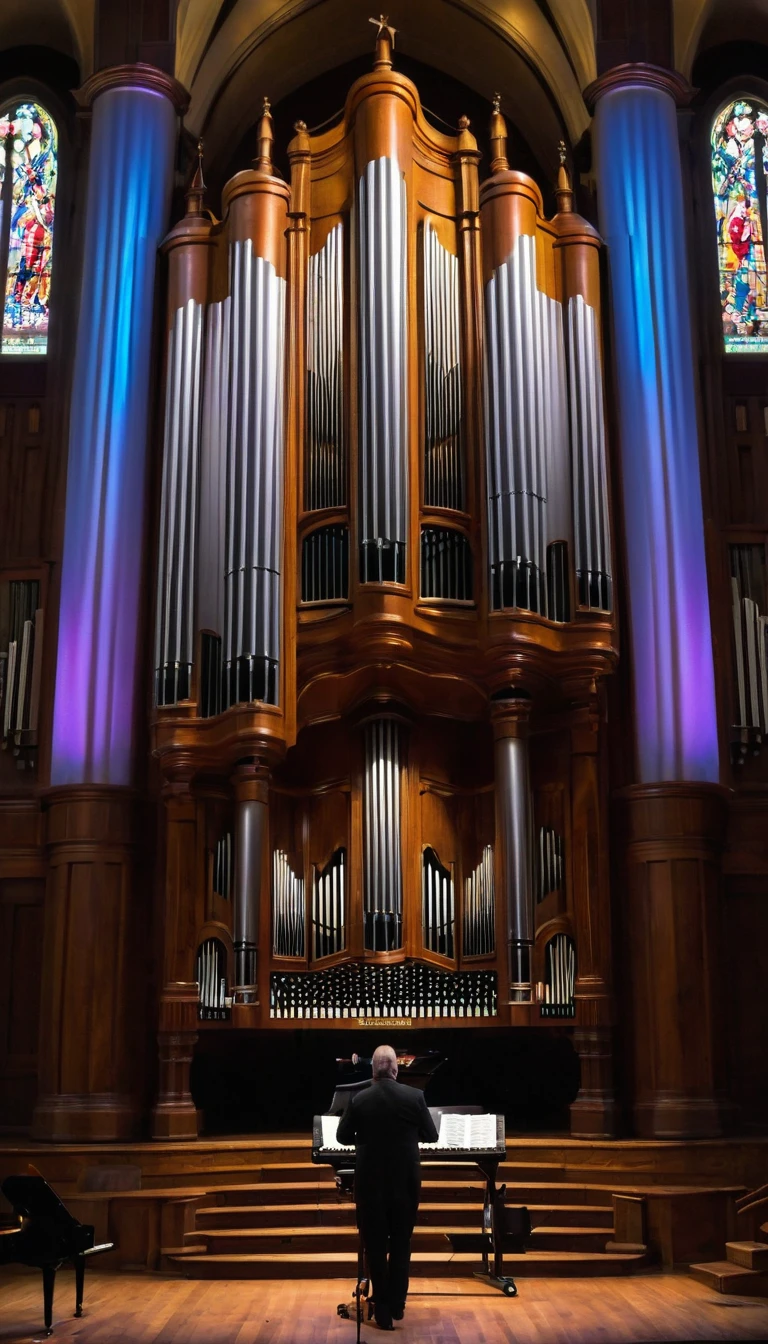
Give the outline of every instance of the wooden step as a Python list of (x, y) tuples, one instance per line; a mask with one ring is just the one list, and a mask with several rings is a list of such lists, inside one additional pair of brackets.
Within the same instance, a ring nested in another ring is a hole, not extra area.
[[(335, 1203), (340, 1199), (334, 1182), (303, 1181), (250, 1183), (220, 1188), (209, 1187), (209, 1192), (214, 1195), (216, 1204), (221, 1206), (272, 1205), (279, 1203), (299, 1204), (305, 1201)], [(612, 1210), (612, 1192), (610, 1187), (574, 1185), (554, 1182), (507, 1182), (507, 1203), (534, 1205), (542, 1203), (592, 1205)], [(423, 1178), (421, 1184), (422, 1199), (432, 1202), (448, 1202), (467, 1201), (471, 1203), (482, 1203), (485, 1191), (484, 1184), (476, 1170), (473, 1182), (461, 1183), (451, 1180), (435, 1180), (430, 1177)]]
[(720, 1293), (730, 1293), (746, 1295), (768, 1296), (768, 1273), (745, 1268), (727, 1260), (690, 1265), (690, 1274), (700, 1282)]
[[(331, 1250), (356, 1251), (359, 1233), (353, 1224), (324, 1226), (303, 1222), (293, 1226), (200, 1229), (185, 1234), (184, 1244), (204, 1248), (212, 1256), (227, 1255), (269, 1253), (277, 1255)], [(534, 1249), (602, 1252), (611, 1230), (593, 1228), (548, 1226), (533, 1229), (530, 1244)], [(412, 1240), (413, 1250), (440, 1251), (446, 1249), (446, 1238), (453, 1232), (479, 1231), (479, 1226), (444, 1224), (416, 1226)]]
[(763, 1242), (747, 1241), (733, 1241), (726, 1243), (726, 1256), (728, 1261), (738, 1266), (761, 1272), (768, 1271), (768, 1244)]
[[(212, 1229), (296, 1226), (307, 1224), (353, 1226), (355, 1221), (355, 1207), (349, 1202), (332, 1203), (309, 1200), (301, 1203), (245, 1204), (207, 1205), (196, 1210), (195, 1229)], [(613, 1228), (612, 1208), (595, 1205), (555, 1204), (527, 1204), (533, 1226), (552, 1224), (562, 1227), (572, 1226), (599, 1228), (608, 1236)], [(450, 1222), (456, 1226), (481, 1226), (482, 1201), (450, 1203), (446, 1202), (421, 1202), (417, 1221), (419, 1225)]]
[[(357, 1267), (357, 1250), (313, 1253), (205, 1255), (195, 1253), (168, 1255), (169, 1266), (190, 1278), (233, 1279), (337, 1279), (354, 1278)], [(504, 1256), (505, 1273), (521, 1277), (543, 1276), (547, 1277), (564, 1276), (576, 1277), (626, 1274), (642, 1270), (647, 1262), (645, 1256), (634, 1254), (603, 1254), (532, 1251), (526, 1254)], [(444, 1277), (456, 1275), (468, 1276), (481, 1267), (479, 1256), (463, 1253), (448, 1251), (415, 1251), (410, 1259), (413, 1275)]]
[[(314, 1180), (334, 1184), (334, 1170), (328, 1165), (297, 1161), (266, 1164), (257, 1169), (259, 1174), (253, 1178), (262, 1182), (274, 1182), (282, 1184), (288, 1182)], [(503, 1162), (499, 1168), (498, 1180), (510, 1182), (552, 1180), (567, 1181), (566, 1169), (561, 1163), (515, 1162)], [(421, 1159), (422, 1179), (451, 1181), (455, 1184), (467, 1181), (475, 1182), (482, 1178), (475, 1163)], [(593, 1183), (603, 1184), (599, 1172)], [(216, 1171), (217, 1182), (221, 1173)]]

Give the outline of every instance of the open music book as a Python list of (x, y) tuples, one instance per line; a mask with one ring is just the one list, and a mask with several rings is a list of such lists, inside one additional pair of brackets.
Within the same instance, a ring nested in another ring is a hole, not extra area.
[[(419, 1143), (419, 1149), (425, 1152), (454, 1149), (467, 1150), (494, 1150), (497, 1145), (497, 1126), (495, 1114), (484, 1114), (468, 1115), (452, 1113), (442, 1113), (440, 1120), (439, 1134), (436, 1143)], [(339, 1120), (337, 1116), (323, 1115), (321, 1119), (322, 1127), (322, 1146), (324, 1150), (353, 1151), (355, 1145), (340, 1145), (336, 1137)]]
[(487, 1113), (471, 1115), (467, 1114), (443, 1113), (440, 1120), (438, 1140), (433, 1144), (423, 1143), (418, 1146), (423, 1150), (450, 1149), (454, 1148), (466, 1150), (476, 1149), (481, 1150), (495, 1149), (497, 1143), (496, 1132), (497, 1132), (496, 1115)]

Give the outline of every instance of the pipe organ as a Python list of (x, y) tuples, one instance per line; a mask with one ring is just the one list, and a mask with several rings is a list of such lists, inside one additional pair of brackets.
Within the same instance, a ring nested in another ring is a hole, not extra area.
[(167, 814), (197, 818), (196, 886), (166, 890), (168, 961), (200, 983), (200, 1029), (395, 1020), (535, 1026), (554, 1016), (593, 1014), (590, 980), (578, 980), (579, 928), (589, 928), (593, 878), (572, 860), (572, 836), (587, 853), (604, 826), (605, 795), (573, 782), (600, 777), (602, 681), (616, 663), (600, 323), (599, 236), (577, 213), (564, 160), (557, 175), (557, 214), (547, 220), (538, 185), (508, 164), (506, 125), (497, 104), (491, 114), (492, 161), (484, 166), (466, 117), (452, 136), (434, 127), (412, 83), (394, 70), (390, 31), (381, 27), (372, 71), (353, 85), (340, 118), (312, 135), (300, 121), (288, 148), (290, 182), (272, 167), (272, 119), (265, 99), (253, 166), (226, 184), (219, 221), (205, 209), (201, 160), (187, 196), (187, 212), (164, 242), (168, 265), (165, 418), (157, 559), (154, 748), (170, 796), (192, 800)]

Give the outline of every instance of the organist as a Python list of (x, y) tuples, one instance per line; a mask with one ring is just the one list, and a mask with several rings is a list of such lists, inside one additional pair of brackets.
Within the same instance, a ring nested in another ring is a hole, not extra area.
[(372, 1058), (373, 1084), (355, 1095), (338, 1125), (337, 1143), (356, 1145), (356, 1168), (355, 1191), (357, 1222), (366, 1250), (372, 1284), (376, 1323), (381, 1329), (393, 1330), (393, 1321), (403, 1317), (408, 1286), (411, 1238), (418, 1210), (420, 1190), (420, 1169), (419, 1142), (436, 1143), (438, 1134), (422, 1093), (397, 1082), (398, 1065), (395, 1052), (390, 1046), (378, 1046)]

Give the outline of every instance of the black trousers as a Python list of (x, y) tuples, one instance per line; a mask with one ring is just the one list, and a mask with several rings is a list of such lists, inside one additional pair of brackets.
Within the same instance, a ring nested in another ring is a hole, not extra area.
[(411, 1237), (416, 1220), (418, 1205), (411, 1200), (391, 1199), (357, 1205), (357, 1223), (364, 1242), (372, 1284), (372, 1293), (377, 1309), (386, 1313), (404, 1306), (408, 1289), (411, 1246)]

